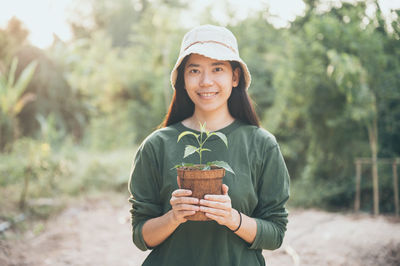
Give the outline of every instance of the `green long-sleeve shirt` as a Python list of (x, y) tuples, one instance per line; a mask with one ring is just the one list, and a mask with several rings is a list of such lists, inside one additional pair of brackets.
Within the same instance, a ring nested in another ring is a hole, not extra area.
[[(229, 194), (233, 208), (255, 219), (257, 224), (257, 233), (253, 243), (249, 244), (225, 227), (213, 221), (188, 221), (182, 224), (162, 243), (153, 249), (142, 265), (169, 265), (173, 266), (186, 265), (265, 265), (261, 249), (277, 249), (282, 243), (286, 227), (288, 214), (285, 208), (285, 204), (289, 197), (289, 175), (278, 145), (273, 135), (261, 128), (245, 124), (237, 120), (219, 131), (225, 134), (228, 140), (229, 148), (216, 136), (211, 137), (204, 146), (212, 151), (203, 153), (203, 162), (218, 160), (225, 161), (233, 168), (235, 175), (227, 172), (222, 182), (229, 186)], [(197, 145), (196, 139), (192, 136), (184, 136), (178, 144), (177, 137), (183, 131), (189, 130), (181, 122), (168, 127), (157, 130), (146, 138), (138, 150), (135, 158), (129, 183), (129, 189), (131, 193), (133, 237), (134, 244), (142, 250), (148, 249), (143, 239), (142, 230), (143, 224), (149, 219), (161, 216), (171, 209), (170, 200), (172, 192), (178, 188), (176, 170), (171, 168), (182, 162), (198, 163), (198, 154), (183, 159), (185, 145)]]

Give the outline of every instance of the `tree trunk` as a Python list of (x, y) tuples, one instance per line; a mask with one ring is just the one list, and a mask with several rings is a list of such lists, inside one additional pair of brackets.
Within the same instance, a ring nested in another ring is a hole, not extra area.
[(362, 161), (358, 160), (356, 162), (356, 189), (355, 204), (354, 206), (355, 212), (358, 212), (360, 208), (360, 196), (361, 192), (360, 191), (361, 175), (361, 171), (362, 167), (361, 162)]
[(370, 144), (372, 159), (372, 168), (373, 188), (374, 210), (374, 215), (378, 215), (379, 213), (379, 179), (378, 174), (377, 157), (378, 147), (377, 122), (377, 118), (374, 118), (372, 125), (368, 125), (369, 144)]

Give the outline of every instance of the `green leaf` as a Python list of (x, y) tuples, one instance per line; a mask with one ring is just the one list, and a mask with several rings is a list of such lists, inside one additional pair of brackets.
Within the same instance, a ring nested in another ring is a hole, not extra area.
[(36, 61), (32, 61), (22, 72), (16, 81), (14, 87), (15, 85), (15, 89), (18, 93), (18, 98), (21, 96), (30, 82), (35, 72), (37, 66), (37, 62)]
[(191, 145), (186, 145), (184, 154), (184, 158), (185, 158), (190, 155), (198, 151), (199, 148), (196, 147)]
[(200, 126), (200, 130), (201, 134), (204, 133), (206, 133), (207, 137), (209, 135), (209, 131), (206, 130), (206, 122), (203, 123), (205, 124), (201, 124), (199, 121)]
[(15, 76), (16, 71), (18, 63), (18, 58), (14, 57), (11, 64), (8, 78), (8, 82), (7, 86), (8, 88), (12, 88), (14, 86)]
[(215, 135), (219, 137), (225, 144), (228, 148), (228, 143), (226, 135), (220, 132), (213, 132), (209, 135)]
[(178, 164), (176, 165), (169, 170), (171, 170), (184, 166), (182, 164)]
[(212, 165), (223, 168), (227, 171), (228, 171), (235, 175), (234, 171), (233, 170), (229, 165), (229, 164), (223, 161), (215, 161), (207, 163), (207, 165)]
[(21, 100), (21, 97), (24, 93), (25, 92), (28, 85), (32, 79), (37, 65), (37, 62), (33, 61), (24, 69), (16, 81), (13, 90), (13, 99), (11, 99), (12, 103), (12, 107), (10, 109), (12, 108), (14, 110), (7, 110), (9, 111), (13, 111), (14, 115), (18, 115), (25, 105), (37, 97), (35, 95), (31, 93), (25, 97), (24, 96)]
[(199, 135), (194, 133), (194, 132), (189, 131), (185, 131), (181, 133), (178, 137), (177, 143), (178, 142), (179, 142), (181, 138), (187, 135), (192, 135), (196, 137), (198, 140), (199, 136)]

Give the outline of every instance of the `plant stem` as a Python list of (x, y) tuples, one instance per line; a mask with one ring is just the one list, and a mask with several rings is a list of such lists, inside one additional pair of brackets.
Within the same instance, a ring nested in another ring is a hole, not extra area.
[(202, 147), (204, 143), (203, 140), (203, 133), (201, 130), (200, 135), (199, 150), (199, 159), (200, 157), (199, 163), (202, 164)]
[(202, 164), (202, 149), (203, 143), (202, 141), (199, 147), (199, 150), (200, 164)]

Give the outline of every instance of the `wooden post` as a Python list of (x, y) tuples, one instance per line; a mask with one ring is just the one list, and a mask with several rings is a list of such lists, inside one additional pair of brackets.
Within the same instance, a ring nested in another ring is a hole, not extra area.
[(376, 157), (373, 157), (372, 164), (372, 168), (373, 186), (373, 199), (374, 211), (374, 215), (379, 215), (379, 185), (378, 168), (377, 161)]
[(377, 122), (377, 118), (374, 118), (372, 125), (368, 125), (368, 132), (372, 158), (372, 167), (373, 189), (373, 197), (374, 203), (373, 201), (374, 209), (374, 215), (379, 215), (379, 186), (378, 167), (377, 163), (378, 145), (378, 139)]
[(361, 174), (361, 161), (357, 159), (356, 162), (356, 191), (355, 200), (355, 204), (354, 206), (355, 212), (358, 212), (360, 208), (360, 192)]
[(392, 165), (393, 173), (393, 182), (394, 196), (395, 212), (395, 216), (398, 217), (399, 213), (399, 202), (398, 185), (397, 167), (397, 160), (395, 160)]

